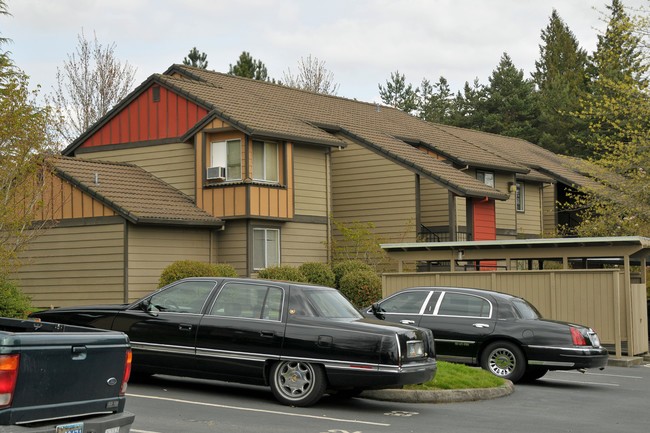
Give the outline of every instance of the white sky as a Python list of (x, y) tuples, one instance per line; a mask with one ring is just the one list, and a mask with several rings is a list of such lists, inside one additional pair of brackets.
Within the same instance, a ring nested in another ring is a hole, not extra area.
[[(318, 0), (6, 0), (11, 17), (0, 17), (0, 34), (14, 41), (8, 47), (15, 63), (28, 74), (32, 85), (41, 84), (43, 93), (51, 92), (57, 69), (76, 48), (78, 34), (83, 30), (87, 39), (92, 39), (94, 31), (101, 44), (116, 43), (116, 57), (136, 67), (136, 86), (154, 73), (162, 73), (173, 63), (180, 63), (194, 45), (207, 55), (208, 69), (226, 72), (244, 50), (266, 65), (270, 77), (279, 79), (287, 68), (297, 71), (297, 60), (310, 54), (325, 62), (339, 85), (338, 96), (376, 102), (380, 101), (378, 90), (397, 68), (416, 87), (424, 77), (435, 83), (441, 75), (447, 79), (454, 93), (477, 76), (484, 85), (497, 65), (503, 52), (507, 52), (518, 69), (523, 69), (528, 78), (534, 70), (534, 61), (539, 58), (540, 31), (548, 25), (551, 13), (554, 7), (576, 36), (582, 47), (591, 52), (595, 49), (597, 31), (605, 28), (600, 13), (611, 0)], [(635, 6), (647, 4), (648, 0), (623, 0), (624, 5)]]

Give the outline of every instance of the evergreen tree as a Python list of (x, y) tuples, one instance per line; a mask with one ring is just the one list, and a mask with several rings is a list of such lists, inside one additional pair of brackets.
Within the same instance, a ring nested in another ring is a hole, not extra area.
[(538, 133), (536, 127), (536, 120), (538, 116), (538, 108), (533, 80), (524, 79), (523, 70), (517, 70), (507, 53), (503, 53), (500, 62), (489, 78), (490, 83), (486, 88), (486, 98), (482, 106), (485, 116), (480, 130), (520, 138), (536, 143), (538, 139)]
[(478, 78), (475, 78), (472, 84), (466, 81), (462, 92), (458, 91), (453, 101), (449, 120), (448, 124), (459, 127), (472, 129), (481, 130), (483, 126), (485, 114), (484, 109), (485, 101), (487, 96), (486, 91), (486, 87), (480, 83)]
[(446, 79), (441, 76), (438, 82), (432, 85), (427, 79), (423, 79), (420, 87), (419, 114), (422, 119), (431, 122), (447, 124), (452, 113), (453, 103), (453, 95)]
[(391, 73), (390, 81), (386, 80), (386, 86), (378, 85), (381, 99), (385, 104), (399, 109), (408, 113), (410, 113), (417, 110), (419, 104), (418, 97), (419, 89), (414, 89), (410, 83), (407, 86), (404, 74), (400, 74), (398, 70), (394, 73)]
[(188, 54), (188, 56), (183, 59), (183, 64), (190, 66), (206, 69), (208, 65), (207, 56), (206, 52), (200, 53), (196, 47), (193, 47)]
[(256, 60), (251, 56), (249, 52), (243, 51), (235, 65), (230, 64), (229, 74), (252, 79), (264, 81), (269, 81), (266, 65), (265, 67), (261, 60)]
[(540, 135), (539, 144), (553, 152), (579, 156), (585, 152), (580, 150), (579, 138), (583, 137), (586, 126), (583, 122), (570, 114), (578, 109), (578, 101), (583, 97), (586, 90), (586, 79), (585, 70), (587, 62), (587, 54), (585, 50), (580, 48), (575, 36), (554, 9), (551, 15), (549, 24), (541, 33), (540, 58), (535, 62), (536, 70), (532, 75), (538, 89), (540, 115), (538, 124)]

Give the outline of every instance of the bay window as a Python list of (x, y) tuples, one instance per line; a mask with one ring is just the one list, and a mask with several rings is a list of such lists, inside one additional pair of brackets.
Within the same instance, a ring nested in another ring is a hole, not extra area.
[(220, 141), (211, 143), (211, 167), (226, 167), (226, 180), (242, 180), (241, 145), (241, 139), (236, 139), (234, 140)]

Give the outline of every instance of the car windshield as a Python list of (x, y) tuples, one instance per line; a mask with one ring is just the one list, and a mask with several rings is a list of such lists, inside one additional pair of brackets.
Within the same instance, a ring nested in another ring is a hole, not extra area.
[(538, 311), (533, 305), (522, 299), (516, 299), (512, 301), (517, 312), (521, 318), (533, 320), (541, 318), (541, 314)]
[(345, 297), (337, 291), (331, 290), (308, 289), (303, 291), (303, 294), (312, 309), (318, 317), (331, 318), (359, 318), (363, 317)]

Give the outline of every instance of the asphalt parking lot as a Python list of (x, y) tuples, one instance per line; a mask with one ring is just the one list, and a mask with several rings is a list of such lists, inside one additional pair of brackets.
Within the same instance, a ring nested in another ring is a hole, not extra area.
[(609, 367), (602, 371), (590, 371), (585, 374), (574, 372), (551, 372), (535, 383), (516, 385), (514, 394), (504, 397), (486, 401), (439, 404), (415, 404), (379, 401), (361, 398), (344, 399), (326, 395), (317, 405), (307, 408), (288, 407), (278, 404), (268, 388), (202, 380), (156, 376), (146, 382), (129, 384), (127, 409), (137, 414), (132, 433), (221, 432), (313, 432), (320, 433), (419, 432), (610, 432), (629, 431), (644, 432), (650, 430), (650, 363), (631, 367)]

